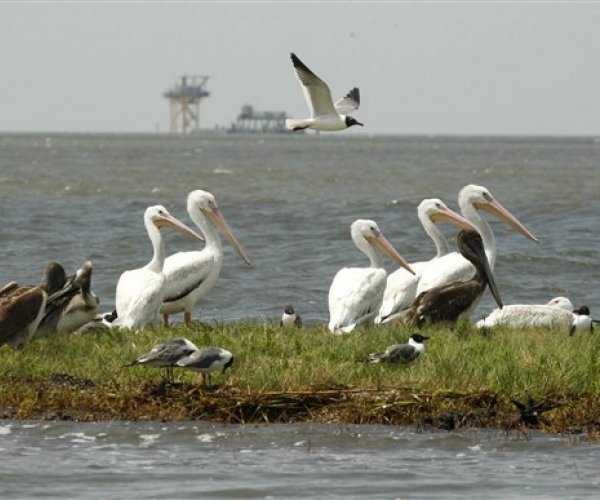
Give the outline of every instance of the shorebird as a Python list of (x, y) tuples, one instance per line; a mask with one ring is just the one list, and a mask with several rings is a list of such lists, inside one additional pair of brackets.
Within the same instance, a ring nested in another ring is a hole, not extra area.
[(311, 114), (311, 118), (295, 119), (297, 118), (286, 119), (286, 128), (294, 130), (303, 130), (308, 128), (321, 131), (336, 131), (343, 130), (355, 125), (362, 126), (364, 125), (348, 114), (359, 108), (360, 102), (359, 89), (355, 87), (344, 97), (334, 104), (331, 95), (328, 85), (307, 67), (295, 54), (291, 52), (291, 59), (298, 78), (301, 84)]
[(373, 319), (377, 313), (381, 305), (386, 284), (387, 273), (383, 266), (382, 260), (376, 249), (385, 253), (399, 264), (413, 274), (412, 270), (406, 261), (393, 247), (382, 233), (375, 221), (362, 219), (358, 219), (351, 224), (351, 236), (357, 248), (369, 258), (370, 263), (369, 267), (359, 267), (343, 268), (338, 271), (333, 280), (329, 290), (328, 299), (330, 318), (329, 329), (332, 333), (341, 334), (351, 332), (357, 325)]
[(299, 314), (295, 313), (293, 306), (287, 305), (285, 308), (280, 321), (280, 327), (288, 328), (293, 327), (298, 328), (302, 328), (302, 320)]
[[(203, 384), (205, 387), (210, 386), (210, 373), (222, 367), (223, 367), (222, 374), (234, 363), (234, 357), (230, 351), (217, 347), (206, 347), (195, 351), (181, 358), (176, 362), (176, 366), (202, 373), (203, 379)], [(206, 382), (208, 378), (208, 386)]]
[(116, 302), (117, 317), (112, 324), (116, 326), (139, 329), (158, 322), (160, 307), (164, 299), (165, 285), (166, 278), (163, 272), (165, 257), (165, 247), (160, 231), (161, 227), (170, 227), (203, 241), (203, 238), (170, 214), (164, 206), (156, 205), (147, 208), (144, 214), (144, 223), (153, 248), (153, 256), (150, 262), (142, 268), (126, 271), (120, 276), (116, 289)]
[(245, 263), (250, 267), (251, 263), (243, 248), (235, 237), (221, 211), (213, 194), (202, 190), (196, 190), (189, 193), (187, 199), (187, 210), (190, 217), (200, 230), (206, 241), (205, 247), (201, 250), (176, 253), (166, 258), (163, 270), (166, 280), (163, 300), (160, 311), (163, 316), (164, 322), (168, 327), (170, 314), (184, 312), (184, 321), (187, 326), (192, 326), (192, 311), (195, 305), (208, 295), (215, 285), (219, 276), (223, 262), (223, 249), (219, 235), (219, 230)]
[(408, 343), (402, 344), (395, 344), (390, 346), (383, 352), (369, 354), (365, 361), (371, 363), (387, 362), (392, 364), (401, 365), (409, 364), (415, 360), (425, 352), (425, 347), (424, 342), (430, 338), (417, 333), (410, 335)]

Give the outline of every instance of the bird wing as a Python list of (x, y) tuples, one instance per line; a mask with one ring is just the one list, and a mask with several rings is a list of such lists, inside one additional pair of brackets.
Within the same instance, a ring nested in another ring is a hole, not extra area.
[(359, 89), (355, 87), (348, 92), (346, 96), (340, 99), (336, 102), (334, 106), (336, 111), (340, 114), (346, 115), (358, 109), (360, 105), (360, 96)]
[(572, 312), (554, 306), (542, 305), (513, 304), (505, 306), (501, 309), (496, 309), (485, 318), (477, 323), (477, 327), (491, 327), (499, 325), (507, 326), (513, 328), (540, 327), (548, 327), (559, 326), (564, 328), (568, 328), (572, 325), (573, 317)]
[(168, 257), (165, 261), (163, 271), (166, 279), (163, 299), (165, 302), (177, 300), (188, 294), (193, 290), (199, 287), (200, 285), (214, 269), (216, 264), (212, 252), (204, 250), (200, 251), (180, 252)]
[(163, 295), (164, 277), (163, 273), (155, 273), (143, 268), (124, 272), (117, 283), (115, 304), (118, 316), (112, 324), (128, 327), (141, 327), (155, 319), (159, 310)]
[(386, 272), (380, 268), (343, 268), (336, 274), (330, 288), (328, 297), (330, 317), (329, 329), (333, 332), (335, 330), (350, 331), (358, 324), (374, 316), (380, 307), (385, 288)]
[(400, 311), (407, 309), (412, 303), (415, 297), (419, 279), (419, 275), (415, 276), (402, 267), (387, 276), (386, 286), (381, 306), (376, 319), (376, 323), (380, 323), (384, 322), (392, 315)]
[(292, 62), (298, 78), (302, 86), (305, 97), (312, 117), (327, 115), (337, 115), (333, 102), (330, 90), (327, 84), (309, 69), (293, 52), (291, 55)]
[(40, 310), (43, 306), (45, 299), (44, 291), (39, 287), (19, 286), (12, 288), (13, 293), (7, 296), (5, 295), (0, 303), (0, 344), (10, 341), (39, 317)]
[(427, 266), (422, 273), (419, 282), (416, 293), (418, 295), (423, 292), (445, 284), (461, 281), (466, 281), (472, 279), (475, 275), (475, 269), (473, 265), (458, 252), (451, 252), (432, 261)]
[(218, 366), (222, 361), (225, 353), (221, 348), (209, 347), (197, 351), (177, 361), (177, 366), (189, 368), (200, 371), (209, 371), (213, 368)]
[(416, 359), (419, 355), (419, 351), (414, 347), (408, 344), (398, 344), (389, 347), (386, 352), (387, 352), (387, 357), (389, 362), (395, 364), (404, 363), (408, 363)]

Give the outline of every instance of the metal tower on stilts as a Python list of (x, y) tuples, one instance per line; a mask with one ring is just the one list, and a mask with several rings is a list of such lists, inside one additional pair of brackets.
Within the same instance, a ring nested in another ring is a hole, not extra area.
[(210, 93), (204, 88), (209, 77), (204, 75), (183, 75), (179, 83), (162, 95), (169, 100), (170, 106), (170, 133), (178, 133), (187, 134), (194, 130), (198, 130), (200, 125), (200, 104), (202, 99), (210, 96)]

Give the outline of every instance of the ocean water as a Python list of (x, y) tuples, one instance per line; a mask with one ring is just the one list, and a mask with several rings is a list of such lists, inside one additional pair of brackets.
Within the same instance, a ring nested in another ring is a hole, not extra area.
[[(122, 271), (144, 265), (151, 258), (151, 247), (142, 222), (144, 208), (161, 203), (177, 217), (191, 224), (184, 207), (188, 191), (200, 188), (214, 192), (229, 223), (254, 263), (249, 269), (226, 244), (222, 276), (210, 296), (196, 309), (193, 317), (207, 321), (266, 320), (279, 317), (285, 304), (292, 303), (308, 323), (327, 323), (327, 290), (336, 271), (346, 265), (364, 265), (366, 260), (349, 239), (349, 224), (356, 218), (375, 218), (386, 236), (409, 261), (428, 259), (435, 251), (416, 219), (416, 205), (425, 197), (438, 197), (457, 210), (456, 193), (467, 183), (483, 184), (541, 240), (536, 245), (491, 218), (499, 253), (495, 273), (504, 303), (545, 302), (555, 295), (568, 295), (576, 305), (586, 304), (599, 317), (600, 199), (600, 138), (368, 137), (347, 135), (251, 136), (215, 135), (180, 137), (141, 135), (33, 135), (0, 134), (0, 196), (2, 212), (0, 282), (38, 283), (47, 260), (60, 260), (71, 273), (89, 258), (94, 264), (93, 286), (105, 311), (113, 308), (115, 284)], [(204, 423), (146, 423), (0, 422), (0, 498), (359, 498), (483, 498), (597, 498), (600, 446), (564, 436), (528, 435), (485, 430), (469, 432), (417, 432), (416, 428), (322, 425), (221, 426)], [(165, 230), (167, 253), (197, 248), (198, 244)], [(487, 293), (474, 315), (480, 317), (494, 307)], [(454, 229), (442, 226), (449, 239)]]

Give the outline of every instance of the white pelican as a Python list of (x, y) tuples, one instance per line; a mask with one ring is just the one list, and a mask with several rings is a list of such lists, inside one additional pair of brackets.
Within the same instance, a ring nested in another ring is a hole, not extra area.
[(385, 323), (403, 315), (416, 297), (417, 286), (421, 275), (430, 263), (441, 257), (450, 251), (445, 237), (437, 227), (435, 222), (446, 222), (468, 230), (477, 230), (461, 216), (449, 208), (445, 203), (438, 199), (424, 199), (417, 207), (418, 217), (425, 231), (434, 242), (436, 249), (436, 254), (431, 260), (409, 263), (415, 274), (411, 274), (407, 270), (400, 268), (388, 275), (383, 301), (374, 323)]
[(179, 252), (168, 257), (165, 262), (163, 271), (166, 277), (166, 283), (163, 301), (160, 311), (167, 326), (169, 314), (184, 312), (184, 323), (190, 327), (192, 319), (192, 311), (195, 305), (209, 293), (215, 285), (220, 273), (223, 262), (223, 249), (219, 235), (215, 228), (219, 229), (223, 235), (247, 265), (252, 265), (244, 250), (235, 237), (219, 208), (216, 199), (211, 193), (200, 190), (196, 190), (189, 193), (187, 200), (187, 209), (190, 217), (200, 229), (206, 241), (205, 247), (199, 251)]
[(548, 301), (546, 305), (557, 307), (570, 311), (573, 311), (575, 308), (572, 302), (567, 297), (560, 296), (556, 297), (555, 297), (549, 301)]
[[(505, 222), (515, 230), (534, 242), (538, 242), (537, 238), (497, 201), (488, 189), (482, 186), (468, 185), (461, 189), (458, 199), (462, 214), (477, 230), (481, 235), (490, 270), (494, 270), (497, 255), (494, 235), (490, 226), (479, 213), (479, 209), (495, 215), (501, 220)], [(441, 284), (471, 279), (475, 273), (475, 267), (458, 252), (452, 252), (431, 263), (421, 276), (417, 289), (417, 295)]]
[(45, 309), (55, 301), (59, 301), (64, 295), (72, 292), (74, 286), (70, 281), (66, 282), (65, 270), (56, 262), (50, 262), (46, 267), (41, 285), (37, 286), (23, 286), (11, 281), (0, 289), (0, 345), (7, 344), (15, 348), (20, 347), (33, 337), (43, 317)]
[(113, 321), (112, 325), (128, 328), (142, 328), (149, 324), (157, 323), (159, 311), (164, 295), (165, 276), (163, 272), (163, 267), (165, 259), (165, 246), (159, 229), (163, 227), (170, 227), (202, 240), (203, 238), (170, 214), (164, 206), (156, 205), (147, 208), (144, 214), (144, 223), (153, 247), (153, 257), (147, 265), (138, 269), (125, 271), (120, 277), (117, 284), (115, 301), (117, 314), (117, 318)]
[(130, 367), (138, 365), (147, 365), (155, 367), (167, 368), (167, 379), (172, 382), (173, 378), (172, 368), (177, 366), (176, 362), (198, 350), (198, 348), (194, 343), (187, 339), (183, 338), (172, 339), (156, 345), (147, 353), (140, 356), (134, 361), (123, 366)]
[(424, 342), (430, 338), (417, 333), (415, 333), (409, 337), (408, 343), (404, 344), (396, 344), (389, 346), (384, 352), (368, 354), (366, 361), (370, 363), (376, 363), (385, 362), (398, 365), (405, 365), (410, 363), (415, 360), (425, 352), (425, 347)]
[(301, 130), (309, 128), (321, 131), (334, 131), (343, 130), (355, 125), (363, 126), (363, 124), (347, 114), (358, 109), (360, 103), (359, 88), (352, 88), (347, 95), (334, 104), (331, 95), (328, 85), (309, 69), (295, 54), (291, 53), (292, 62), (298, 78), (301, 84), (306, 100), (311, 112), (311, 117), (304, 119), (286, 119), (286, 128), (296, 130)]
[(349, 333), (358, 325), (374, 318), (380, 308), (385, 288), (387, 272), (383, 269), (380, 255), (376, 252), (376, 248), (384, 252), (408, 270), (413, 272), (408, 264), (383, 235), (375, 222), (371, 220), (359, 219), (351, 224), (351, 236), (357, 248), (363, 252), (370, 260), (370, 267), (364, 268), (343, 268), (337, 272), (329, 289), (328, 301), (330, 314), (329, 329), (333, 334)]
[(418, 295), (407, 313), (405, 320), (407, 324), (421, 326), (426, 323), (447, 322), (454, 323), (462, 317), (469, 317), (470, 313), (480, 299), (488, 285), (497, 305), (502, 309), (502, 303), (484, 249), (482, 238), (478, 232), (462, 230), (457, 234), (457, 245), (462, 255), (472, 263), (476, 270), (474, 277), (467, 281), (457, 281), (432, 288)]
[[(73, 332), (94, 319), (98, 311), (99, 299), (91, 290), (91, 283), (92, 265), (90, 261), (86, 261), (82, 267), (71, 280), (73, 287), (72, 292), (63, 296), (60, 300), (56, 300), (46, 306), (44, 314), (39, 326), (35, 333), (35, 338), (59, 332)], [(63, 269), (64, 286), (68, 283)], [(60, 264), (56, 263), (61, 268)]]
[(185, 356), (176, 361), (176, 366), (202, 373), (203, 379), (203, 384), (207, 387), (207, 378), (210, 387), (210, 373), (219, 368), (223, 367), (223, 374), (234, 362), (234, 357), (230, 351), (217, 347), (208, 347), (199, 349), (186, 356)]
[(302, 328), (303, 327), (301, 316), (295, 312), (293, 306), (287, 305), (284, 310), (284, 311), (280, 320), (280, 327), (287, 328)]

